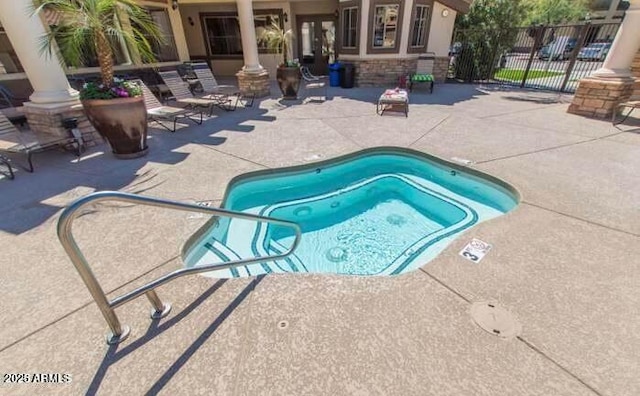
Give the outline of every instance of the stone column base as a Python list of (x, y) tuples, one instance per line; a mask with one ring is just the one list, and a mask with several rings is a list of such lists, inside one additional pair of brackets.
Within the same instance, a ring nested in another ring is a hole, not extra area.
[(238, 87), (243, 95), (255, 95), (256, 98), (268, 96), (270, 95), (270, 86), (269, 73), (265, 70), (258, 73), (248, 73), (242, 70), (236, 74), (238, 82)]
[(68, 118), (77, 118), (78, 122), (78, 128), (82, 135), (85, 145), (90, 146), (94, 146), (103, 142), (103, 140), (86, 117), (82, 104), (78, 102), (74, 103), (56, 104), (52, 104), (44, 105), (28, 102), (24, 104), (24, 110), (30, 129), (37, 137), (40, 136), (44, 142), (53, 138), (62, 138), (70, 136), (69, 131), (62, 126), (62, 120)]
[(633, 78), (621, 78), (617, 79), (607, 78), (588, 77), (581, 79), (572, 102), (567, 111), (567, 112), (575, 114), (598, 118), (611, 118), (615, 107), (618, 103), (626, 100), (632, 95), (635, 81)]
[(434, 78), (437, 83), (442, 83), (446, 82), (447, 77), (449, 68), (450, 60), (450, 56), (446, 56), (442, 57), (436, 57), (435, 59), (433, 71)]

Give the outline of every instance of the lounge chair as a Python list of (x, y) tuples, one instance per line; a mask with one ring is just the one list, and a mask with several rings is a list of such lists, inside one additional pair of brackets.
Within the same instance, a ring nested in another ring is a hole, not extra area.
[[(636, 97), (632, 97), (625, 101), (620, 103), (613, 109), (612, 120), (612, 124), (615, 125), (623, 123), (630, 115), (634, 110), (640, 108), (640, 96)], [(625, 108), (630, 108), (627, 114), (622, 116), (624, 117), (620, 121), (616, 121), (619, 110), (622, 114)]]
[(318, 90), (318, 89), (323, 90), (324, 98), (326, 101), (327, 95), (327, 76), (317, 76), (312, 74), (309, 69), (305, 66), (300, 66), (301, 73), (305, 88), (308, 91), (313, 89)]
[[(45, 140), (39, 140), (36, 136), (29, 132), (19, 130), (4, 114), (0, 113), (0, 153), (11, 154), (21, 154), (26, 156), (28, 166), (23, 168), (32, 174), (34, 167), (32, 158), (33, 154), (51, 148), (63, 145), (73, 145), (77, 157), (80, 158), (83, 146), (81, 135), (77, 137), (71, 134), (66, 137), (61, 137), (53, 136), (49, 139)], [(0, 162), (8, 167), (9, 178), (13, 180), (14, 174), (10, 159), (5, 155), (0, 154)]]
[(209, 110), (208, 115), (212, 115), (214, 106), (223, 107), (226, 103), (221, 102), (223, 98), (201, 98), (195, 97), (189, 89), (189, 85), (187, 82), (183, 81), (177, 71), (166, 71), (158, 73), (171, 92), (176, 102), (184, 104), (192, 108), (206, 108)]
[(416, 73), (412, 74), (409, 79), (409, 91), (412, 92), (415, 84), (427, 84), (430, 93), (433, 93), (434, 83), (433, 71), (435, 59), (435, 53), (427, 53), (427, 54), (419, 56), (416, 69)]
[(11, 122), (21, 124), (19, 125), (23, 125), (27, 122), (23, 109), (22, 103), (28, 101), (28, 98), (20, 98), (15, 96), (7, 89), (3, 86), (0, 85), (0, 110)]
[[(238, 102), (242, 99), (245, 99), (238, 87), (233, 85), (219, 85), (207, 63), (203, 62), (196, 62), (191, 63), (191, 67), (202, 87), (204, 95), (203, 98), (219, 100), (221, 108), (228, 111), (234, 111), (237, 107)], [(245, 107), (252, 107), (255, 98), (255, 94), (247, 96), (245, 102)], [(235, 103), (229, 96), (235, 96)]]
[[(156, 97), (144, 83), (143, 80), (132, 80), (141, 86), (146, 107), (148, 120), (157, 123), (164, 128), (175, 133), (177, 120), (181, 118), (186, 118), (194, 122), (199, 125), (203, 123), (203, 117), (202, 112), (199, 112), (200, 115), (199, 120), (196, 118), (192, 118), (197, 114), (195, 112), (189, 109), (162, 105)], [(171, 128), (163, 123), (162, 121), (168, 121), (173, 123)]]

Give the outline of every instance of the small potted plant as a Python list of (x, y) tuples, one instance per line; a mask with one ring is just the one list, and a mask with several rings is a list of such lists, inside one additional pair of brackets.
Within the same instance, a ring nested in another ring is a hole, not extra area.
[(283, 63), (278, 66), (276, 75), (279, 87), (283, 95), (283, 99), (288, 100), (293, 100), (297, 99), (297, 95), (300, 84), (301, 76), (300, 66), (297, 61), (289, 59), (289, 49), (291, 48), (292, 30), (284, 31), (276, 21), (273, 21), (270, 27), (266, 28), (262, 33), (260, 37), (260, 41), (266, 44), (267, 48), (283, 53)]
[[(42, 39), (44, 53), (49, 54), (55, 50), (59, 52), (59, 57), (64, 67), (68, 66), (79, 67), (86, 63), (88, 54), (96, 54), (99, 64), (101, 81), (84, 84), (79, 96), (88, 118), (98, 132), (107, 140), (115, 156), (121, 158), (133, 158), (145, 155), (147, 151), (147, 116), (141, 88), (134, 83), (114, 78), (114, 53), (125, 45), (139, 56), (142, 62), (154, 62), (155, 58), (152, 48), (152, 43), (161, 43), (163, 39), (160, 30), (146, 11), (132, 0), (34, 0), (34, 14), (48, 11), (57, 15), (57, 22)], [(127, 29), (122, 26), (133, 27)]]

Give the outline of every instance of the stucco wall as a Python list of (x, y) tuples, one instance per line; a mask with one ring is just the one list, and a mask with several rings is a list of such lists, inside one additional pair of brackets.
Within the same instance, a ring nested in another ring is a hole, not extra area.
[[(238, 12), (235, 3), (227, 3), (225, 4), (181, 4), (180, 9), (186, 40), (191, 58), (205, 57), (207, 55), (206, 46), (200, 19), (200, 13), (215, 12)], [(233, 76), (243, 67), (244, 63), (242, 58), (235, 59), (217, 59), (210, 62), (215, 75), (226, 76)], [(253, 2), (254, 9), (281, 9), (289, 15), (289, 22), (285, 22), (285, 29), (291, 28), (292, 24), (291, 11), (289, 2)], [(277, 54), (259, 54), (260, 64), (269, 71), (270, 76), (275, 77), (275, 71), (278, 65), (282, 60), (282, 56)], [(191, 17), (193, 22), (193, 27), (189, 22), (189, 17)]]
[[(437, 56), (448, 56), (450, 46), (457, 12), (439, 3), (434, 1), (434, 8), (432, 16), (428, 42), (427, 51), (431, 52), (435, 52)], [(445, 18), (442, 14), (446, 8), (449, 12)]]

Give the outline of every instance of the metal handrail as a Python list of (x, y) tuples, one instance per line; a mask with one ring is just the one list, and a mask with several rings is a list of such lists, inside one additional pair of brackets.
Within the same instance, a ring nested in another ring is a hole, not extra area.
[[(128, 335), (130, 330), (128, 326), (122, 326), (113, 309), (145, 293), (153, 307), (151, 318), (156, 319), (164, 317), (169, 313), (172, 306), (168, 303), (163, 304), (155, 292), (156, 288), (182, 276), (222, 269), (233, 268), (268, 261), (272, 261), (285, 258), (292, 254), (299, 244), (301, 237), (301, 230), (298, 223), (245, 213), (216, 208), (204, 207), (198, 205), (114, 191), (104, 191), (90, 194), (75, 201), (65, 208), (60, 216), (57, 226), (57, 235), (63, 247), (88, 289), (110, 328), (111, 333), (107, 334), (107, 344), (116, 344), (124, 340)], [(79, 209), (90, 203), (98, 203), (104, 201), (116, 201), (193, 212), (203, 213), (221, 216), (269, 223), (293, 228), (295, 232), (295, 239), (290, 249), (283, 254), (234, 261), (223, 263), (214, 263), (176, 270), (152, 281), (136, 289), (109, 301), (78, 246), (72, 232), (72, 223), (80, 214)]]

